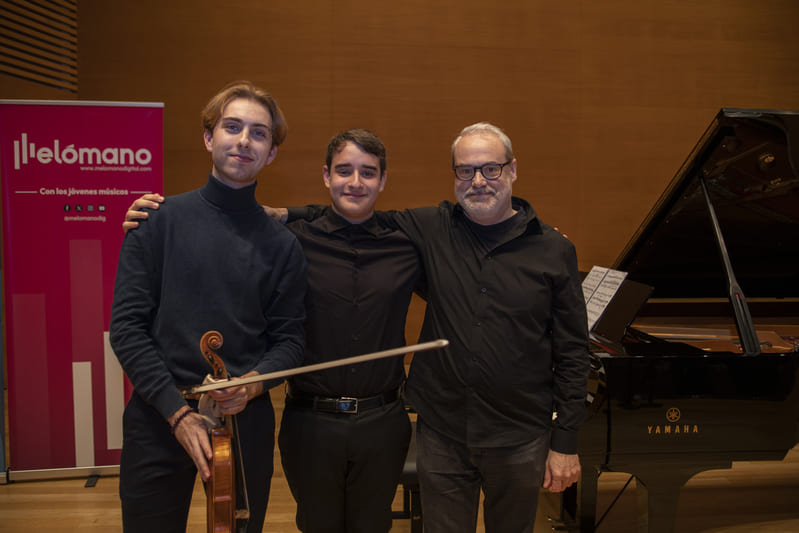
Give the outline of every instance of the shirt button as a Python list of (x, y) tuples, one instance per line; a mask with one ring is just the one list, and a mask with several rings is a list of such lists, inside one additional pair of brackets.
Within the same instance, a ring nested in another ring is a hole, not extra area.
[(482, 325), (482, 323), (481, 322), (477, 322), (474, 324), (478, 327), (481, 327)]
[(487, 288), (484, 287), (480, 289), (481, 291), (481, 293), (485, 293), (487, 292)]

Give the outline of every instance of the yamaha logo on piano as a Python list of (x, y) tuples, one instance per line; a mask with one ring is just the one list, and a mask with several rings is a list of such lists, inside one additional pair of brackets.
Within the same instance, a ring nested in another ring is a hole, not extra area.
[(695, 424), (680, 424), (678, 423), (681, 418), (681, 413), (679, 409), (675, 407), (671, 407), (666, 410), (665, 417), (668, 423), (663, 425), (647, 425), (648, 435), (674, 435), (695, 434), (699, 434), (699, 427)]

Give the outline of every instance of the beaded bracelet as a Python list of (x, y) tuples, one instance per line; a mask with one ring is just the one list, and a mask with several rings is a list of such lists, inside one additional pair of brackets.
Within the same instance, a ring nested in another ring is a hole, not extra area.
[(182, 420), (191, 413), (196, 411), (195, 409), (191, 408), (182, 413), (175, 421), (172, 425), (171, 427), (171, 431), (174, 436), (174, 434), (176, 429)]

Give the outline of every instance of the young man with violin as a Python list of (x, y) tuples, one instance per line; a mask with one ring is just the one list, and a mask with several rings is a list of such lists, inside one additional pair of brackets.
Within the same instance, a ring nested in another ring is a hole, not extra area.
[[(137, 231), (127, 232), (120, 253), (110, 327), (111, 344), (134, 389), (124, 415), (120, 481), (123, 525), (126, 532), (184, 532), (197, 472), (207, 482), (213, 473), (208, 463), (224, 450), (213, 450), (204, 418), (196, 412), (197, 398), (184, 396), (179, 388), (201, 383), (212, 370), (200, 350), (200, 340), (207, 331), (220, 331), (225, 341), (218, 354), (229, 376), (245, 377), (297, 367), (302, 362), (304, 346), (304, 298), (306, 286), (306, 261), (295, 236), (265, 213), (254, 197), (259, 170), (271, 163), (288, 130), (282, 113), (271, 95), (247, 82), (236, 82), (211, 98), (203, 112), (204, 142), (213, 162), (210, 175), (204, 187), (170, 198), (162, 208), (153, 212)], [(223, 416), (236, 416), (249, 505), (248, 531), (262, 531), (273, 467), (274, 413), (267, 390), (272, 383), (267, 381), (209, 392)]]

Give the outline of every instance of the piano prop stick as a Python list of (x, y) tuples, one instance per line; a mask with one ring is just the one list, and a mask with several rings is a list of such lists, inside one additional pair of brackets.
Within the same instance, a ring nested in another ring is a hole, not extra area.
[(745, 355), (756, 355), (760, 353), (760, 346), (749, 309), (743, 292), (735, 276), (722, 233), (708, 189), (705, 179), (700, 176), (699, 179), (706, 202), (713, 229), (726, 276), (728, 296), (734, 312), (740, 340)]

